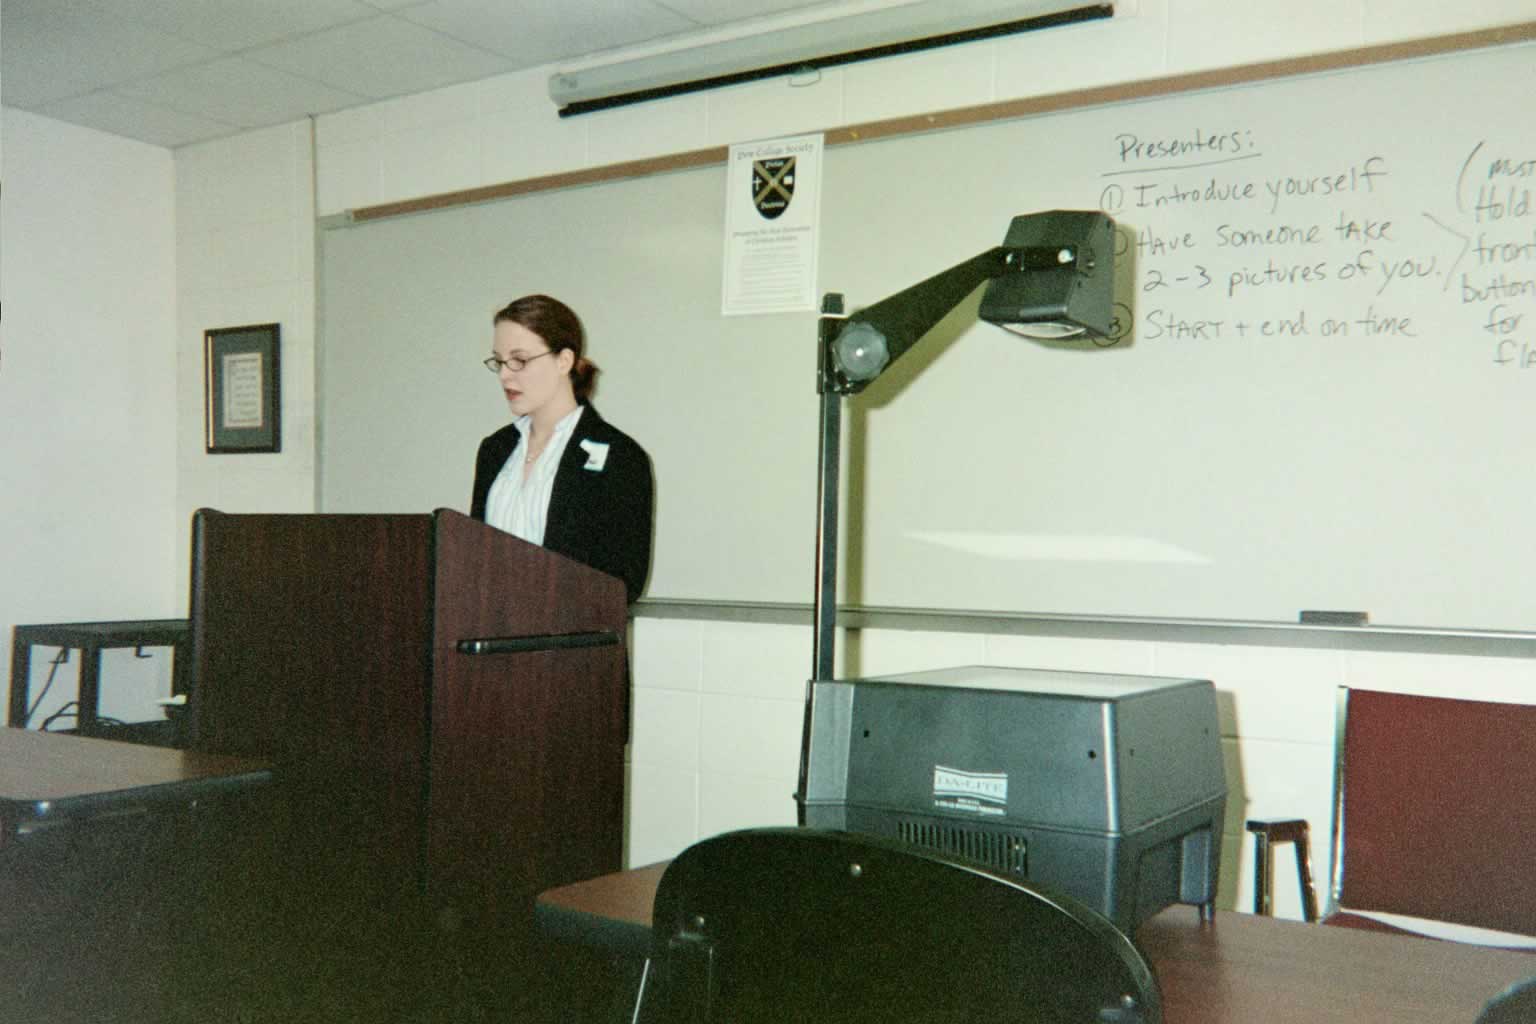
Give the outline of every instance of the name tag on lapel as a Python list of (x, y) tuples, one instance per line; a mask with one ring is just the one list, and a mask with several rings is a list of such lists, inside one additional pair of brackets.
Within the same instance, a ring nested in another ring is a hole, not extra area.
[(604, 469), (610, 448), (609, 444), (584, 439), (579, 442), (580, 446), (587, 454), (587, 460), (583, 467), (587, 471), (599, 472)]

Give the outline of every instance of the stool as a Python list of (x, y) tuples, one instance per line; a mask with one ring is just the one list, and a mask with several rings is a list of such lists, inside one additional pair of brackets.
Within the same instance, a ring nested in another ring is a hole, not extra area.
[(1315, 922), (1318, 918), (1316, 899), (1310, 864), (1309, 823), (1303, 819), (1246, 820), (1245, 828), (1255, 835), (1255, 847), (1254, 914), (1266, 916), (1273, 915), (1272, 894), (1273, 846), (1279, 843), (1291, 842), (1294, 848), (1304, 919), (1308, 922)]

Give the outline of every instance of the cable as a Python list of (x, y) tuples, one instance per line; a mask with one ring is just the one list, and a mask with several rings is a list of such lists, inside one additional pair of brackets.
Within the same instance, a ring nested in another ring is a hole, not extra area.
[[(50, 726), (61, 718), (76, 718), (78, 731), (79, 703), (76, 699), (68, 702), (44, 720), (40, 727), (41, 731), (50, 731)], [(124, 720), (111, 716), (97, 715), (96, 722), (97, 726), (120, 727), (127, 724)]]
[(74, 717), (78, 719), (78, 700), (72, 700), (67, 702), (44, 720), (40, 727), (41, 731), (49, 731), (52, 724), (62, 718)]
[(61, 647), (51, 662), (51, 667), (42, 689), (37, 698), (27, 712), (20, 727), (26, 728), (51, 688), (53, 684), (59, 666), (68, 662), (70, 648)]

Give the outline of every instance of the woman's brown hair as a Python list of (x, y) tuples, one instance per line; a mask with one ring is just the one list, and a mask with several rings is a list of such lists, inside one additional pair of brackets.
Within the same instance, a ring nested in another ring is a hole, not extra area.
[(533, 294), (516, 299), (495, 314), (492, 325), (507, 322), (515, 323), (539, 336), (556, 353), (566, 350), (572, 351), (574, 360), (570, 374), (574, 395), (579, 402), (586, 402), (593, 392), (599, 368), (584, 356), (584, 330), (575, 312), (558, 300), (544, 294)]

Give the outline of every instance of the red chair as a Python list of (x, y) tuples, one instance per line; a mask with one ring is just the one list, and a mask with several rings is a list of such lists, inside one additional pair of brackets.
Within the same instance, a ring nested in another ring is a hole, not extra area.
[[(1536, 705), (1508, 704), (1341, 688), (1336, 746), (1331, 882), (1324, 923), (1401, 933), (1401, 929), (1364, 915), (1373, 911), (1536, 937)], [(1305, 906), (1311, 871), (1305, 862), (1306, 822), (1280, 821), (1257, 820), (1246, 823), (1260, 846), (1254, 911), (1265, 912), (1272, 868), (1269, 858), (1275, 842), (1296, 841)]]

